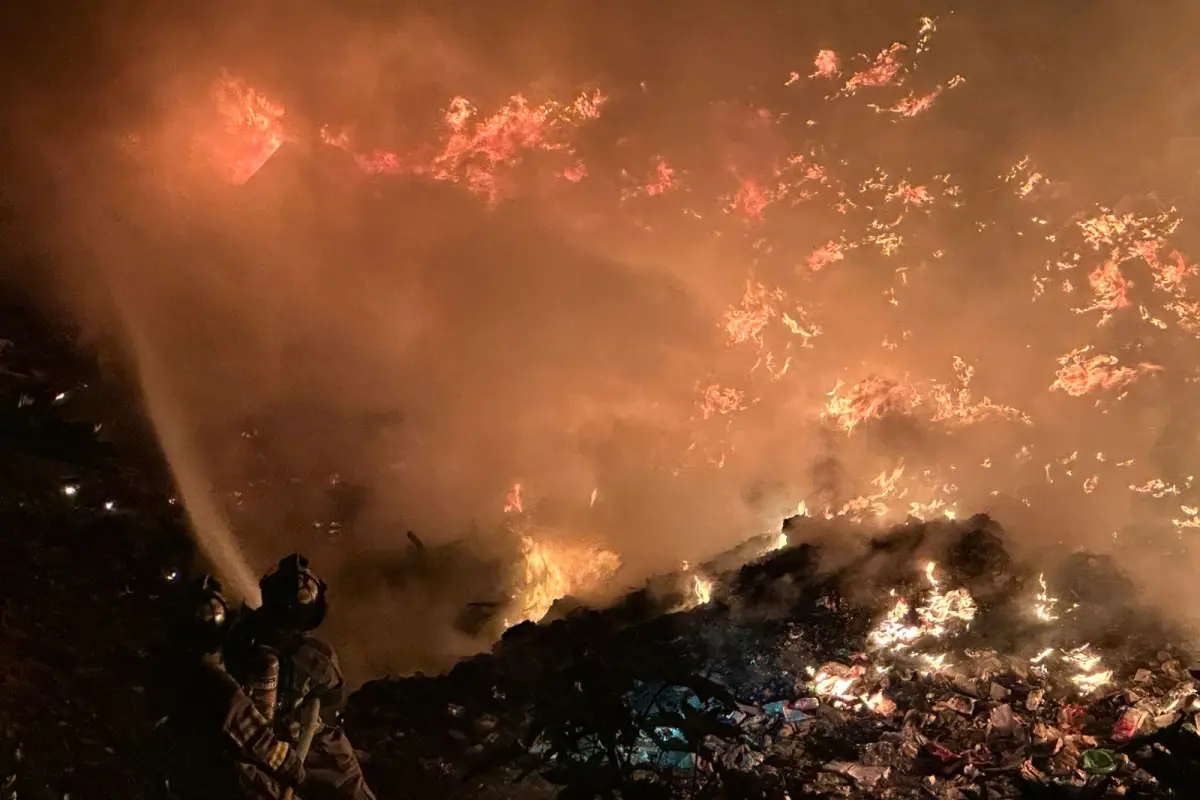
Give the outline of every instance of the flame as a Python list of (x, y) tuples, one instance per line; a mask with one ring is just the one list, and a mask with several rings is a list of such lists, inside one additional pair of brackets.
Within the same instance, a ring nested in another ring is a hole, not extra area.
[(956, 627), (966, 628), (975, 617), (977, 610), (976, 602), (965, 589), (955, 589), (948, 592), (943, 592), (941, 583), (935, 576), (936, 564), (930, 561), (923, 572), (930, 587), (922, 603), (914, 610), (906, 598), (891, 594), (897, 599), (884, 618), (868, 635), (868, 643), (875, 649), (898, 652), (906, 649), (919, 640), (927, 638), (940, 638)]
[(1056, 379), (1050, 387), (1051, 391), (1061, 390), (1072, 396), (1081, 396), (1097, 390), (1109, 391), (1126, 387), (1144, 373), (1159, 370), (1155, 364), (1141, 364), (1136, 367), (1118, 366), (1120, 360), (1111, 355), (1099, 354), (1087, 358), (1083, 357), (1091, 350), (1091, 346), (1084, 346), (1068, 353), (1058, 359), (1060, 366), (1056, 373)]
[(1079, 647), (1063, 652), (1062, 661), (1076, 672), (1069, 679), (1085, 693), (1092, 693), (1112, 680), (1113, 671), (1104, 668), (1100, 657), (1091, 652), (1090, 645), (1085, 643)]
[(853, 691), (865, 673), (863, 667), (859, 666), (849, 667), (845, 665), (836, 663), (831, 663), (823, 666), (816, 672), (811, 683), (813, 691), (818, 697), (855, 703), (859, 702), (861, 698), (861, 693)]
[(519, 514), (524, 512), (523, 499), (523, 492), (521, 483), (515, 483), (507, 494), (503, 510), (507, 513)]
[(808, 77), (833, 78), (840, 74), (839, 58), (834, 50), (819, 50), (814, 62), (815, 71)]
[(714, 415), (726, 415), (747, 409), (744, 392), (734, 388), (723, 388), (718, 385), (714, 384), (702, 390), (699, 405), (703, 419), (708, 419)]
[(850, 95), (865, 87), (883, 87), (894, 83), (900, 74), (901, 66), (897, 56), (908, 48), (897, 42), (886, 48), (877, 55), (869, 67), (853, 75), (846, 83), (842, 90), (844, 94)]
[(245, 80), (223, 71), (213, 86), (212, 99), (228, 136), (214, 147), (213, 158), (215, 164), (225, 173), (228, 180), (235, 184), (242, 184), (255, 174), (283, 144), (286, 139), (283, 128), (283, 119), (286, 113), (285, 108), (247, 84)]
[(616, 572), (620, 565), (620, 559), (615, 553), (586, 544), (568, 541), (551, 541), (545, 538), (539, 540), (533, 535), (526, 535), (521, 538), (523, 565), (520, 585), (514, 597), (521, 621), (540, 621), (548, 613), (554, 602), (567, 596), (596, 590)]
[(909, 414), (918, 401), (918, 396), (911, 385), (901, 380), (876, 376), (870, 376), (851, 387), (848, 393), (840, 394), (845, 385), (839, 380), (829, 395), (830, 399), (825, 407), (824, 416), (832, 421), (835, 426), (848, 434), (863, 423), (879, 419), (891, 414)]
[(407, 174), (427, 176), (435, 180), (459, 183), (491, 202), (496, 202), (504, 192), (502, 168), (519, 164), (523, 154), (533, 151), (556, 152), (572, 158), (572, 163), (559, 173), (572, 182), (579, 182), (587, 173), (587, 166), (575, 156), (566, 135), (570, 130), (598, 117), (606, 98), (598, 90), (581, 94), (565, 105), (550, 100), (534, 106), (522, 94), (513, 95), (504, 106), (489, 116), (481, 117), (473, 104), (463, 96), (453, 97), (444, 113), (446, 136), (436, 148), (403, 153), (390, 150), (355, 151), (349, 132), (323, 129), (322, 138), (325, 143), (351, 153), (362, 170), (370, 174), (393, 175)]
[(1054, 611), (1059, 599), (1049, 596), (1049, 591), (1044, 578), (1044, 574), (1039, 574), (1038, 579), (1040, 589), (1037, 595), (1037, 601), (1034, 607), (1035, 614), (1038, 619), (1044, 622), (1051, 622), (1060, 618)]

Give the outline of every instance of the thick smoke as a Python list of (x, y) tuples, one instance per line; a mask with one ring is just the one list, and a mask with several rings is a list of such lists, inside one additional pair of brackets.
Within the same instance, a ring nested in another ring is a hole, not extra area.
[[(610, 97), (601, 118), (579, 132), (578, 152), (594, 175), (651, 169), (658, 155), (710, 165), (691, 174), (692, 190), (712, 194), (732, 170), (764, 166), (787, 148), (782, 126), (757, 125), (758, 109), (788, 103), (782, 84), (792, 70), (806, 71), (819, 47), (874, 53), (896, 38), (913, 39), (921, 15), (941, 15), (933, 51), (921, 68), (965, 76), (962, 96), (911, 125), (833, 118), (822, 155), (983, 182), (1035, 149), (1057, 173), (1073, 176), (1062, 206), (1109, 202), (1142, 187), (1139, 174), (1094, 177), (1123, 154), (1161, 152), (1166, 103), (1147, 98), (1146, 41), (1170, 35), (1154, 22), (1130, 26), (1124, 11), (1047, 12), (1041, 3), (988, 16), (907, 5), (798, 11), (794, 2), (755, 7), (688, 3), (627, 12), (506, 4), (497, 10), (396, 15), (371, 8), (263, 4), (147, 17), (114, 7), (77, 24), (77, 69), (48, 64), (10, 80), (16, 152), (40, 174), (8, 188), (23, 208), (18, 237), (52, 253), (58, 267), (52, 294), (126, 349), (161, 435), (182, 442), (190, 465), (173, 458), (178, 481), (219, 498), (255, 570), (291, 550), (307, 551), (335, 584), (335, 623), (356, 634), (342, 645), (371, 669), (427, 666), (480, 645), (450, 630), (463, 602), (494, 599), (493, 575), (467, 559), (420, 575), (399, 567), (413, 529), (431, 546), (467, 538), (481, 557), (513, 557), (516, 544), (502, 513), (506, 492), (519, 481), (536, 521), (618, 551), (629, 579), (711, 553), (776, 524), (802, 501), (818, 509), (870, 492), (869, 479), (904, 458), (910, 472), (954, 466), (963, 514), (986, 508), (1015, 515), (1017, 536), (1099, 547), (1136, 515), (1127, 494), (1115, 491), (1048, 522), (1043, 484), (1012, 485), (998, 498), (977, 464), (1037, 439), (1039, 463), (1068, 454), (1100, 418), (1047, 391), (1056, 356), (1084, 343), (1061, 320), (1030, 304), (1029, 266), (1015, 236), (979, 232), (966, 217), (931, 216), (916, 236), (954, 249), (954, 266), (926, 259), (903, 263), (928, 288), (883, 314), (878, 298), (894, 284), (894, 263), (865, 279), (862, 271), (813, 277), (754, 262), (763, 251), (708, 232), (678, 197), (627, 213), (589, 180), (568, 191), (530, 170), (514, 197), (491, 208), (459, 187), (413, 178), (366, 180), (345, 153), (318, 143), (321, 124), (350, 125), (366, 148), (432, 140), (449, 97), (462, 94), (489, 110), (517, 91), (562, 98), (595, 86)], [(832, 385), (878, 374), (953, 382), (953, 356), (979, 366), (972, 392), (1018, 406), (1038, 427), (993, 423), (955, 437), (921, 421), (895, 420), (849, 438), (829, 431), (817, 417)], [(203, 176), (189, 138), (220, 70), (232, 70), (282, 103), (297, 134), (245, 186), (233, 188)], [(751, 275), (817, 296), (824, 338), (777, 383), (727, 345), (720, 321)], [(1129, 458), (1146, 459), (1167, 402), (1146, 387), (1121, 410), (1129, 433), (1105, 433)], [(801, 253), (827, 240), (837, 218), (814, 207), (764, 229), (762, 236)], [(755, 403), (737, 415), (701, 418), (699, 389), (733, 380)], [(987, 192), (963, 200), (1000, 230), (1014, 211)], [(892, 351), (878, 343), (913, 329), (912, 344)], [(1115, 49), (1125, 66), (1093, 53)]]

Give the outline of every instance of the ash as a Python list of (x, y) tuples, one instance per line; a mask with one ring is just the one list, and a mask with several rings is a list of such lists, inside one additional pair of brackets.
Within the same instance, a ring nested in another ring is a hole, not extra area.
[(1109, 559), (1075, 554), (1043, 573), (1013, 561), (997, 523), (981, 515), (965, 522), (909, 523), (880, 537), (804, 517), (787, 521), (785, 531), (794, 543), (737, 568), (737, 552), (678, 575), (661, 576), (605, 611), (559, 605), (544, 622), (510, 628), (490, 654), (462, 663), (443, 677), (421, 676), (368, 683), (353, 698), (347, 721), (382, 792), (470, 798), (818, 798), (1189, 797), (1200, 776), (1196, 683), (1178, 646), (1184, 635), (1138, 604), (1135, 589)]

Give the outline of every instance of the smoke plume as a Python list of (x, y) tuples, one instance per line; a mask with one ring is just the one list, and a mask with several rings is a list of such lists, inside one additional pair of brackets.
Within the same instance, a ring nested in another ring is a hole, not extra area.
[[(935, 514), (995, 510), (1020, 542), (1110, 548), (1114, 531), (1146, 517), (1169, 520), (1124, 487), (1148, 481), (1179, 384), (1146, 366), (1121, 402), (1049, 392), (1062, 355), (1089, 343), (1133, 369), (1165, 359), (1135, 333), (1137, 309), (1099, 329), (1058, 301), (1030, 302), (1050, 247), (1044, 233), (1076, 230), (1075, 216), (1145, 190), (1184, 102), (1141, 89), (1169, 66), (1149, 62), (1181, 26), (1129, 20), (1115, 2), (1082, 18), (1038, 4), (986, 13), (905, 4), (798, 10), (795, 4), (662, 4), (635, 11), (529, 4), (415, 15), (361, 5), (221, 4), (181, 15), (137, 13), (116, 3), (71, 22), (12, 21), (46, 40), (26, 70), (7, 77), (14, 169), (29, 166), (7, 189), (15, 216), (8, 233), (56, 269), (18, 275), (123, 347), (202, 539), (227, 526), (255, 572), (298, 549), (334, 580), (334, 626), (358, 671), (431, 667), (485, 644), (453, 629), (462, 605), (497, 594), (488, 559), (517, 559), (520, 541), (504, 498), (520, 482), (528, 523), (620, 554), (623, 581), (703, 557), (776, 526), (802, 502), (811, 514), (884, 504), (891, 520), (918, 505)], [(446, 143), (460, 96), (476, 110), (464, 141), (518, 94), (526, 96), (520, 123), (502, 123), (521, 151), (461, 156)], [(283, 126), (258, 159), (221, 127), (213, 91), (219, 83)], [(896, 389), (886, 414), (842, 431), (829, 404), (876, 377)], [(409, 529), (432, 548), (463, 539), (473, 556), (409, 571)], [(1054, 186), (1027, 202), (1001, 177), (1030, 153)], [(902, 80), (874, 72), (893, 41), (908, 60)], [(840, 78), (807, 77), (823, 50), (841, 54)], [(1049, 279), (1088, 294), (1087, 268)], [(1126, 460), (1139, 465), (1085, 489), (1086, 479)], [(769, 328), (730, 329), (770, 305)], [(965, 423), (987, 397), (987, 420)], [(248, 174), (218, 174), (233, 159)], [(212, 557), (238, 563), (225, 544)]]

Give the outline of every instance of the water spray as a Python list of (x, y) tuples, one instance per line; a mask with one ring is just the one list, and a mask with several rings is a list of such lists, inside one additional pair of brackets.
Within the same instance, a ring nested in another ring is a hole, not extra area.
[(202, 551), (225, 581), (231, 596), (255, 609), (262, 603), (256, 577), (212, 491), (187, 428), (184, 412), (171, 390), (164, 370), (137, 314), (133, 311), (122, 287), (113, 286), (113, 295), (136, 362), (144, 401), (183, 501), (193, 533)]

